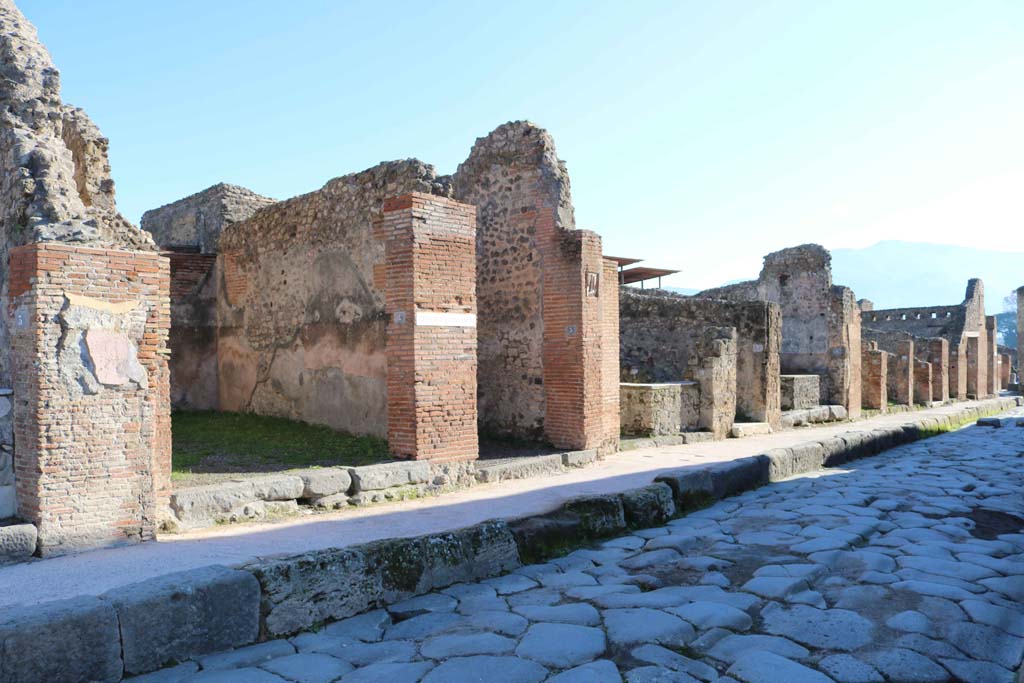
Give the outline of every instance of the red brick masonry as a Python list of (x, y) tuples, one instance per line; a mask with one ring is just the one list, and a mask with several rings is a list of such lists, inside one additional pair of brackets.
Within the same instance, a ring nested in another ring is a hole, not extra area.
[[(38, 526), (42, 554), (58, 554), (86, 547), (153, 538), (159, 509), (166, 504), (170, 486), (170, 415), (167, 349), (170, 279), (168, 261), (156, 253), (85, 248), (55, 243), (37, 243), (10, 250), (10, 295), (6, 312), (10, 320), (16, 444), (15, 463), (19, 515)], [(92, 378), (88, 353), (74, 344), (83, 331), (119, 325), (137, 349), (137, 361), (144, 371), (144, 379), (115, 386), (102, 385)], [(72, 315), (75, 324), (65, 322)]]

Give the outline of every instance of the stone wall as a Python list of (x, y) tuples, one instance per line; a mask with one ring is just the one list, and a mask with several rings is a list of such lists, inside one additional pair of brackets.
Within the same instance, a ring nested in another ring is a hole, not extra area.
[(816, 375), (781, 375), (781, 406), (783, 410), (802, 410), (817, 407), (820, 403), (820, 377)]
[(144, 213), (141, 220), (141, 228), (151, 234), (154, 242), (162, 248), (172, 250), (197, 251), (202, 254), (217, 254), (220, 236), (226, 227), (248, 219), (259, 209), (272, 204), (277, 200), (262, 196), (242, 187), (224, 183), (220, 183), (197, 193)]
[(930, 364), (932, 369), (932, 401), (945, 402), (949, 400), (949, 377), (950, 373), (949, 364), (950, 359), (948, 340), (941, 338), (927, 340), (927, 360)]
[(698, 381), (700, 388), (699, 429), (713, 433), (715, 439), (723, 439), (729, 434), (735, 420), (737, 393), (737, 334), (734, 327), (708, 327), (703, 330), (701, 343), (695, 355), (690, 359), (687, 380)]
[(985, 351), (986, 373), (987, 388), (986, 393), (987, 396), (996, 396), (1000, 391), (998, 357), (997, 328), (997, 320), (995, 316), (987, 316), (985, 320), (986, 337), (985, 338)]
[(782, 324), (782, 339), (780, 353), (781, 372), (787, 374), (816, 374), (822, 377), (820, 403), (844, 405), (850, 417), (858, 417), (860, 409), (860, 377), (859, 318), (861, 311), (851, 289), (832, 285), (830, 253), (818, 244), (808, 244), (775, 252), (766, 256), (758, 279), (701, 292), (697, 296), (735, 301), (765, 301), (778, 304), (781, 310)]
[(216, 256), (219, 237), (226, 226), (249, 218), (260, 208), (272, 204), (273, 200), (234, 185), (219, 184), (199, 193), (143, 214), (141, 227), (151, 234), (171, 263), (171, 328), (170, 339), (171, 399), (173, 409), (209, 410), (218, 408), (217, 351), (217, 283)]
[(933, 381), (931, 364), (925, 361), (915, 360), (913, 364), (914, 370), (914, 385), (913, 396), (916, 404), (927, 405), (932, 401), (933, 390), (932, 381)]
[(368, 170), (329, 181), (322, 189), (264, 207), (246, 220), (226, 226), (219, 242), (217, 293), (218, 406), (221, 410), (248, 411), (327, 425), (337, 429), (384, 437), (387, 433), (386, 345), (387, 323), (384, 295), (386, 281), (385, 240), (373, 228), (381, 220), (384, 200), (413, 192), (446, 194), (446, 187), (437, 181), (433, 168), (416, 160), (384, 163)]
[(638, 436), (645, 437), (678, 434), (683, 426), (682, 417), (683, 386), (700, 391), (696, 382), (672, 382), (670, 383), (620, 383), (620, 421), (621, 433), (626, 436)]
[(118, 214), (107, 155), (109, 143), (83, 111), (61, 103), (59, 75), (33, 29), (10, 0), (0, 0), (0, 102), (0, 220), (4, 233), (0, 245), (0, 293), (4, 304), (0, 322), (0, 386), (12, 386), (14, 461), (17, 514), (38, 527), (39, 551), (45, 555), (151, 537), (169, 495), (170, 433), (166, 339), (169, 283), (167, 260), (158, 255), (150, 237)]
[(468, 158), (451, 178), (455, 199), (477, 206), (477, 292), (479, 299), (479, 412), (482, 431), (496, 435), (549, 441), (559, 448), (614, 448), (619, 432), (617, 377), (605, 377), (618, 348), (612, 319), (617, 286), (606, 278), (612, 270), (602, 257), (600, 236), (576, 229), (568, 174), (548, 133), (528, 122), (507, 123), (475, 143)]
[(643, 292), (624, 286), (620, 291), (620, 364), (623, 382), (661, 382), (682, 380), (707, 327), (726, 326), (735, 328), (737, 333), (736, 368), (736, 412), (739, 419), (778, 425), (781, 413), (779, 391), (779, 352), (782, 328), (778, 305), (763, 302), (731, 301), (672, 295), (665, 292)]
[(949, 357), (948, 370), (948, 392), (951, 398), (962, 401), (977, 394), (976, 389), (968, 388), (982, 386), (983, 392), (987, 386), (987, 362), (968, 359), (968, 337), (980, 337), (979, 352), (984, 353), (987, 335), (985, 325), (984, 287), (981, 279), (972, 279), (968, 282), (963, 302), (957, 305), (873, 310), (861, 312), (863, 326), (882, 332), (904, 332), (918, 338), (942, 338), (947, 340)]

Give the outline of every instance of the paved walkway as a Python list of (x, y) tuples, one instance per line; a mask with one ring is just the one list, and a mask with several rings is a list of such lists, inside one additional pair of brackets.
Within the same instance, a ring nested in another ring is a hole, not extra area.
[(977, 427), (904, 446), (876, 457), (745, 493), (683, 518), (480, 583), (461, 584), (303, 634), (189, 662), (176, 669), (183, 683), (206, 681), (280, 683), (287, 681), (426, 683), (585, 683), (693, 683), (704, 681), (760, 683), (1013, 682), (1024, 655), (1024, 468), (1024, 428), (998, 428)]
[(714, 442), (627, 451), (590, 466), (559, 475), (479, 486), (439, 497), (310, 516), (275, 524), (227, 525), (187, 534), (163, 536), (159, 542), (101, 550), (0, 568), (0, 605), (29, 604), (83, 595), (98, 595), (112, 588), (172, 572), (213, 564), (237, 565), (268, 555), (297, 553), (321, 548), (346, 546), (384, 538), (408, 537), (460, 528), (493, 518), (514, 518), (550, 511), (569, 498), (590, 494), (616, 492), (647, 485), (658, 473), (686, 466), (729, 460), (844, 432), (909, 422), (925, 416), (956, 412), (970, 402), (921, 411), (880, 416), (859, 422), (784, 431), (770, 435)]

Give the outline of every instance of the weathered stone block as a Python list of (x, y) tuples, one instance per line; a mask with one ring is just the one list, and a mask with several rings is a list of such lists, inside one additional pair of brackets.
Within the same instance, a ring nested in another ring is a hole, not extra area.
[(781, 375), (780, 380), (781, 406), (782, 410), (801, 410), (815, 408), (820, 404), (820, 376), (811, 374), (803, 374), (801, 375)]
[(734, 438), (742, 438), (754, 436), (765, 435), (772, 433), (772, 427), (767, 423), (742, 422), (733, 423), (730, 434)]
[(37, 528), (31, 524), (14, 524), (7, 526), (0, 527), (0, 564), (24, 561), (33, 555), (36, 549), (37, 539)]
[(455, 531), (412, 538), (383, 541), (348, 548), (317, 551), (253, 563), (244, 568), (257, 578), (262, 589), (262, 609), (265, 632), (274, 636), (293, 633), (323, 622), (357, 615), (379, 604), (403, 599), (454, 583), (477, 580), (509, 571), (519, 566), (518, 549), (508, 525), (501, 521), (492, 521)]
[(695, 469), (684, 469), (666, 473), (657, 477), (654, 481), (664, 483), (671, 488), (677, 511), (684, 511), (698, 509), (707, 505), (715, 499), (714, 485), (711, 473), (707, 468)]
[(184, 488), (176, 491), (170, 496), (170, 505), (178, 519), (186, 523), (208, 523), (246, 504), (256, 500), (255, 487), (251, 481), (241, 481)]
[(561, 454), (562, 460), (562, 464), (567, 467), (580, 467), (594, 463), (599, 459), (597, 449), (590, 449), (579, 451), (570, 451)]
[(251, 481), (257, 499), (265, 501), (277, 501), (294, 500), (302, 497), (304, 489), (304, 481), (298, 476), (280, 474), (282, 475), (270, 475), (256, 478)]
[(827, 467), (832, 467), (844, 463), (850, 459), (850, 452), (847, 444), (842, 438), (836, 437), (831, 437), (818, 442), (822, 448), (822, 466)]
[(353, 493), (375, 490), (379, 490), (402, 485), (427, 483), (430, 479), (430, 464), (422, 461), (415, 462), (399, 462), (351, 468), (349, 472), (351, 476), (353, 485)]
[(0, 617), (0, 683), (52, 683), (59, 681), (115, 682), (122, 678), (121, 646), (117, 614), (110, 604), (91, 596), (7, 609)]
[(563, 510), (559, 510), (548, 514), (510, 521), (509, 526), (518, 548), (521, 560), (526, 563), (537, 562), (559, 556), (583, 543), (586, 539), (579, 516)]
[(476, 465), (476, 480), (482, 483), (492, 483), (507, 480), (536, 477), (563, 471), (565, 464), (565, 454), (555, 454), (530, 457), (517, 458), (511, 461), (492, 464), (482, 461)]
[(334, 495), (347, 493), (352, 483), (351, 473), (346, 469), (340, 468), (308, 469), (298, 473), (304, 485), (301, 498), (316, 499)]
[(673, 490), (666, 484), (661, 482), (624, 492), (621, 496), (625, 520), (628, 526), (634, 528), (644, 528), (656, 526), (664, 523), (674, 516), (676, 509), (673, 498)]
[(764, 454), (712, 465), (709, 469), (716, 498), (722, 498), (763, 486), (769, 482), (769, 460)]
[[(679, 433), (681, 426), (681, 391), (683, 383), (679, 382), (669, 383), (620, 383), (620, 427), (623, 435), (634, 436), (649, 436)], [(695, 387), (697, 383), (686, 383)]]
[(799, 474), (820, 469), (824, 458), (824, 448), (817, 442), (806, 442), (791, 447), (771, 450), (764, 454), (769, 462), (769, 481), (778, 481)]
[(259, 632), (260, 586), (251, 573), (215, 565), (177, 573), (118, 588), (101, 596), (116, 610), (120, 626), (125, 672), (129, 674), (147, 673), (169, 664), (202, 655), (255, 642)]
[(569, 501), (564, 506), (567, 511), (580, 517), (582, 531), (592, 537), (604, 537), (626, 529), (625, 516), (622, 499), (616, 495), (600, 495), (577, 498)]

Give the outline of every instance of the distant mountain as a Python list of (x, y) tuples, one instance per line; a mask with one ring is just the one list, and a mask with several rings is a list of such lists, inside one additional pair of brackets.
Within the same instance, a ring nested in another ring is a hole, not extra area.
[(882, 241), (870, 247), (859, 249), (831, 249), (834, 282), (851, 288), (857, 297), (872, 300), (877, 308), (896, 308), (955, 304), (963, 300), (968, 279), (978, 277), (984, 281), (987, 313), (994, 315), (1003, 311), (1003, 298), (1024, 284), (1024, 253), (979, 249), (949, 245), (895, 241)]

